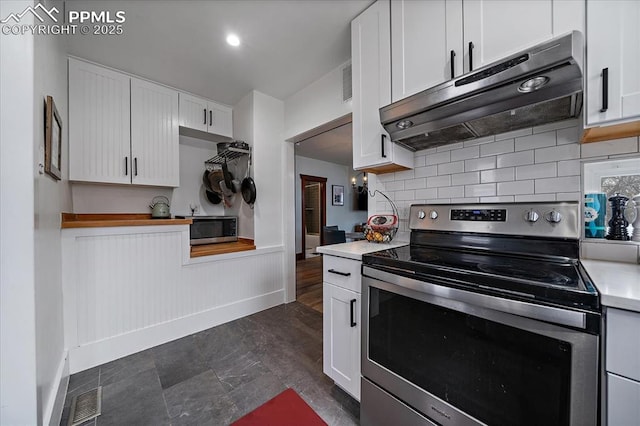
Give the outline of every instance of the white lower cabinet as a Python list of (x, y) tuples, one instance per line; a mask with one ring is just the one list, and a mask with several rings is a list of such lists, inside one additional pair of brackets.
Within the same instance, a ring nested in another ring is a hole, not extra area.
[(618, 309), (606, 308), (606, 371), (607, 389), (606, 400), (607, 426), (620, 426), (637, 425), (640, 419), (640, 332), (640, 313)]
[(360, 281), (361, 283), (360, 266), (361, 262), (338, 257), (325, 255), (323, 260), (323, 371), (339, 386), (359, 401), (360, 397), (360, 353), (361, 323), (360, 325), (361, 306)]

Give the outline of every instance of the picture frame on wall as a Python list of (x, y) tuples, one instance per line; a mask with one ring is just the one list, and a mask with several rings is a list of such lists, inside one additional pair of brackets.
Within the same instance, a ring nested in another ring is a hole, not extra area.
[(62, 142), (62, 121), (56, 108), (54, 100), (51, 96), (47, 96), (46, 101), (45, 124), (45, 163), (44, 168), (46, 173), (56, 180), (61, 180)]
[(344, 204), (344, 186), (340, 185), (332, 185), (332, 205), (341, 206), (345, 205)]

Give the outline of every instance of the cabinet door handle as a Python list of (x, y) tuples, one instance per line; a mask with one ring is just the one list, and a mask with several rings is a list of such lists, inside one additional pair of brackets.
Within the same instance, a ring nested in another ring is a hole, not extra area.
[(203, 109), (204, 116), (204, 120), (203, 124), (207, 125), (205, 124), (207, 124), (207, 120), (206, 116), (207, 112), (206, 108)]
[(123, 158), (125, 159), (125, 176), (128, 176), (128, 157)]
[(212, 126), (212, 110), (209, 110), (209, 126)]
[(335, 269), (329, 269), (328, 272), (331, 273), (347, 277), (352, 275), (351, 274), (351, 273), (342, 272), (334, 270)]
[(355, 309), (356, 299), (351, 299), (350, 304), (350, 325), (351, 327), (355, 327), (357, 324), (355, 318)]
[(468, 48), (469, 56), (469, 71), (472, 71), (473, 69), (473, 52), (474, 46), (473, 42), (469, 42)]
[(385, 142), (386, 136), (383, 132), (383, 134), (381, 134), (381, 156), (382, 158), (386, 158), (385, 149)]
[(138, 174), (138, 168), (137, 157), (135, 157), (134, 160), (134, 176), (137, 176)]
[(606, 112), (608, 109), (608, 68), (603, 68), (602, 71), (602, 107), (599, 112)]
[(454, 61), (456, 55), (454, 50), (451, 50), (450, 53), (450, 67), (451, 79), (453, 79), (455, 75)]

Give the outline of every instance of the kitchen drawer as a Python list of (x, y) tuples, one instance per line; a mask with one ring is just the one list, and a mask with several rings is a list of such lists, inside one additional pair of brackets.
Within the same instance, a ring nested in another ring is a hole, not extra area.
[(607, 404), (607, 422), (608, 426), (624, 426), (637, 424), (639, 418), (640, 420), (640, 383), (629, 379), (612, 374), (607, 374), (608, 389)]
[(323, 255), (323, 281), (359, 293), (361, 293), (361, 262), (356, 260), (349, 259), (333, 256)]
[(607, 335), (606, 336), (606, 371), (614, 373), (640, 382), (640, 313), (617, 309), (608, 308), (606, 312)]

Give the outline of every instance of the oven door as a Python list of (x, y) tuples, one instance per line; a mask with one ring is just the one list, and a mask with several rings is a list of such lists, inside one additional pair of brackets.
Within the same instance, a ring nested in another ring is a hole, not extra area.
[[(389, 406), (402, 406), (416, 411), (442, 425), (596, 425), (598, 416), (598, 336), (578, 330), (588, 314), (489, 296), (408, 278), (364, 266), (362, 283), (362, 367), (363, 383), (368, 380), (381, 388), (381, 392), (395, 396), (402, 404), (390, 402)], [(361, 412), (362, 424), (376, 424), (383, 415), (374, 411), (386, 409), (384, 404), (368, 402), (369, 395), (363, 386)], [(569, 324), (572, 328), (556, 325), (559, 321)]]

